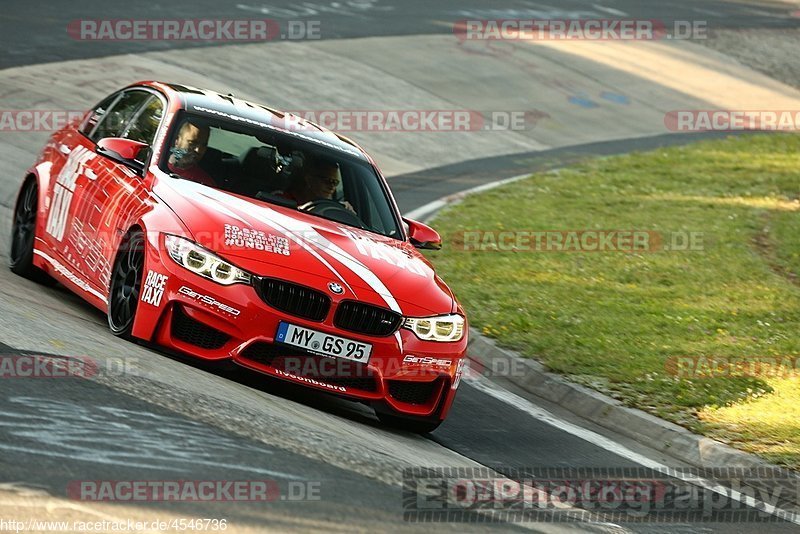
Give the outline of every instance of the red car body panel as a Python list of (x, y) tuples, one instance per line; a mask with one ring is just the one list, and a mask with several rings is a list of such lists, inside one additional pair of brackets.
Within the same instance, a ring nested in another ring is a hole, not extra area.
[[(40, 194), (33, 262), (100, 310), (107, 311), (111, 269), (124, 234), (137, 227), (146, 237), (145, 271), (132, 336), (205, 360), (229, 360), (253, 370), (327, 392), (389, 408), (395, 414), (443, 420), (454, 399), (467, 346), (467, 324), (462, 338), (455, 342), (424, 341), (404, 326), (387, 336), (374, 336), (340, 329), (333, 318), (342, 301), (355, 301), (394, 311), (404, 317), (426, 317), (463, 312), (455, 298), (424, 257), (410, 244), (408, 236), (394, 239), (287, 208), (169, 176), (157, 167), (173, 118), (187, 105), (184, 93), (158, 81), (133, 84), (159, 94), (167, 105), (153, 145), (150, 164), (141, 177), (132, 169), (96, 152), (95, 143), (77, 129), (90, 116), (74, 121), (52, 136), (28, 174), (38, 180)], [(166, 234), (183, 236), (258, 277), (289, 281), (328, 294), (332, 307), (322, 321), (314, 321), (276, 309), (265, 302), (255, 284), (221, 285), (188, 270), (169, 257), (164, 242)], [(372, 356), (367, 365), (302, 353), (274, 343), (280, 321), (372, 345)], [(289, 243), (288, 254), (258, 250), (226, 236), (226, 227), (249, 228)], [(374, 167), (388, 192), (388, 187), (370, 157), (350, 141), (318, 127), (317, 136), (348, 145)], [(175, 331), (186, 324), (203, 326), (202, 332), (216, 332), (213, 343), (204, 338), (201, 343)], [(413, 390), (414, 384), (422, 384), (430, 395), (423, 401), (401, 392)], [(348, 369), (335, 376), (319, 374), (321, 362)], [(345, 290), (337, 296), (327, 289), (332, 282)], [(290, 373), (284, 364), (289, 357), (296, 358)], [(399, 221), (398, 208), (389, 194), (389, 200)], [(309, 375), (307, 363), (312, 360), (317, 366)], [(207, 92), (209, 101), (225, 97)]]

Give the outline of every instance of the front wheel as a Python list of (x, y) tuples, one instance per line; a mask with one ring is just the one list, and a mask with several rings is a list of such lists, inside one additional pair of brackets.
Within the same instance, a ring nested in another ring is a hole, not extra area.
[(417, 419), (408, 418), (381, 412), (376, 412), (378, 419), (387, 426), (409, 432), (420, 434), (424, 434), (432, 432), (438, 428), (443, 421), (439, 420)]
[(141, 232), (133, 232), (126, 235), (121, 244), (116, 256), (110, 282), (108, 308), (108, 322), (111, 330), (114, 335), (127, 338), (131, 337), (142, 281), (145, 259), (144, 238)]

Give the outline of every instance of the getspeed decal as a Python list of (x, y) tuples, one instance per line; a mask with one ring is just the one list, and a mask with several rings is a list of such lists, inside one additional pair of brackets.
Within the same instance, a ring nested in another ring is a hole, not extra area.
[(429, 365), (439, 367), (449, 368), (452, 363), (452, 359), (439, 359), (431, 357), (422, 357), (411, 355), (406, 355), (403, 360), (404, 363), (409, 363), (425, 365)]
[(168, 277), (169, 276), (150, 270), (149, 269), (145, 281), (141, 297), (142, 302), (158, 307), (161, 302)]
[(201, 294), (186, 286), (182, 286), (179, 290), (179, 293), (196, 300), (202, 303), (217, 309), (218, 310), (233, 316), (239, 316), (241, 312), (239, 310), (224, 304), (218, 301), (212, 296)]

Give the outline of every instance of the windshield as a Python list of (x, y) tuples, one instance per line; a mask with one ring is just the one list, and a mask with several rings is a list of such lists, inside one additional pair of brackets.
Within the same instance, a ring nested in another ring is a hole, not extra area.
[(174, 177), (192, 180), (206, 185), (261, 201), (279, 205), (398, 239), (402, 236), (386, 190), (376, 172), (368, 162), (300, 135), (258, 128), (251, 128), (229, 121), (184, 114), (176, 120), (160, 168)]

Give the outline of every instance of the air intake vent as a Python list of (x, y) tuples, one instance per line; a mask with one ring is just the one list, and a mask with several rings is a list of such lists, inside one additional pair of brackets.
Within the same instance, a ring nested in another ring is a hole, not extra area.
[(387, 336), (392, 334), (399, 328), (403, 317), (399, 314), (387, 309), (354, 301), (343, 301), (338, 304), (334, 320), (334, 324), (341, 329), (374, 336)]
[(422, 382), (402, 381), (392, 380), (388, 381), (389, 392), (392, 397), (401, 402), (418, 405), (424, 405), (429, 403), (433, 394), (434, 394), (442, 382), (441, 378), (430, 382)]
[(193, 319), (184, 313), (180, 305), (176, 305), (173, 312), (171, 324), (171, 335), (178, 340), (209, 350), (222, 348), (230, 339), (230, 336), (218, 330)]
[(270, 306), (286, 313), (314, 321), (323, 321), (327, 315), (331, 304), (330, 298), (322, 292), (303, 286), (281, 280), (269, 278), (263, 278), (256, 284), (261, 298)]

